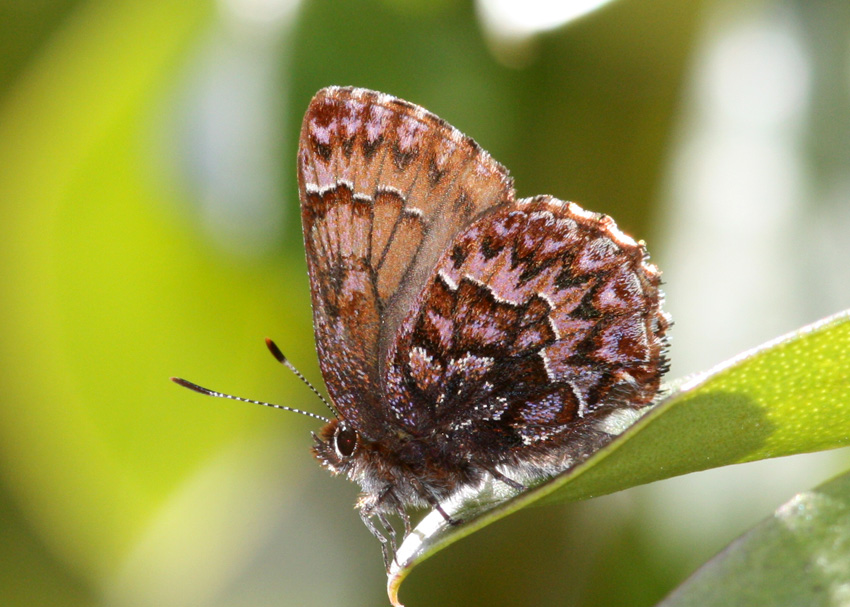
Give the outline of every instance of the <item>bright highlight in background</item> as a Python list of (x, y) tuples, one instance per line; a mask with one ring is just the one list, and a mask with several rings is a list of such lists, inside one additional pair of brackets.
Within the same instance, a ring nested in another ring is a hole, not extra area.
[(220, 2), (229, 13), (245, 22), (259, 24), (276, 24), (291, 18), (301, 3), (301, 0), (222, 0)]
[(506, 37), (515, 38), (529, 37), (537, 33), (557, 28), (610, 2), (609, 0), (476, 0), (482, 22), (495, 34)]

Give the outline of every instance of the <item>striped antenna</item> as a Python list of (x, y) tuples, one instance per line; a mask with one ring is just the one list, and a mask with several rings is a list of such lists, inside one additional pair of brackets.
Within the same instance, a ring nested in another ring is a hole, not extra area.
[(282, 364), (291, 371), (305, 384), (309, 387), (312, 391), (327, 407), (333, 414), (335, 418), (340, 419), (339, 413), (333, 405), (326, 399), (320, 393), (285, 356), (274, 342), (269, 338), (265, 338), (265, 342), (272, 355)]
[(205, 395), (256, 404), (282, 410), (296, 413), (328, 423), (332, 421), (326, 417), (294, 408), (236, 396), (215, 391), (205, 388), (181, 378), (172, 377), (171, 380), (181, 386)]

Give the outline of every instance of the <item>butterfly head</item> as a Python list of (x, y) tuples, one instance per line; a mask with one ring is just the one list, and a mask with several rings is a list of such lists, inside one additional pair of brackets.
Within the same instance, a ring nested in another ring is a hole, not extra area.
[(401, 514), (403, 505), (421, 506), (425, 504), (411, 483), (412, 470), (409, 463), (398, 457), (398, 453), (410, 455), (411, 449), (416, 452), (416, 445), (409, 440), (410, 436), (383, 437), (379, 440), (372, 440), (364, 436), (344, 419), (332, 419), (317, 433), (313, 434), (314, 442), (313, 453), (322, 466), (335, 475), (341, 475), (360, 485), (362, 492), (358, 507), (363, 515), (369, 516), (377, 510)]
[(359, 433), (349, 424), (344, 420), (333, 419), (324, 426), (318, 434), (313, 433), (314, 441), (313, 453), (322, 465), (334, 474), (348, 474), (353, 467), (355, 460), (362, 454), (363, 446)]

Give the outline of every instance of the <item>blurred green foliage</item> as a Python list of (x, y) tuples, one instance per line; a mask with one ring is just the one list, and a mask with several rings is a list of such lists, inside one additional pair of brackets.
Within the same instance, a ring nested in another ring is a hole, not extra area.
[(850, 474), (846, 473), (808, 492), (799, 494), (705, 565), (658, 607), (748, 606), (766, 604), (794, 606), (801, 605), (842, 605), (847, 603), (847, 581), (850, 569)]

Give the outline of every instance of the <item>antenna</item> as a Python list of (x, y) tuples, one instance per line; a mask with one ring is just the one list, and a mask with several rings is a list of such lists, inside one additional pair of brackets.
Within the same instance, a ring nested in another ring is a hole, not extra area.
[(171, 377), (172, 381), (181, 386), (205, 395), (261, 405), (277, 409), (293, 412), (329, 423), (331, 420), (326, 417), (294, 408), (236, 396), (215, 391), (205, 388), (181, 378)]
[(296, 375), (302, 382), (308, 386), (311, 390), (327, 407), (338, 420), (339, 414), (335, 407), (326, 399), (322, 395), (285, 356), (274, 342), (269, 338), (265, 338), (265, 342), (269, 350), (276, 360), (277, 360)]

